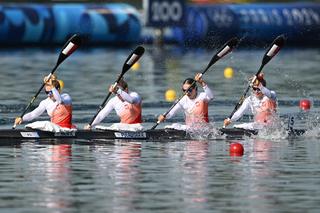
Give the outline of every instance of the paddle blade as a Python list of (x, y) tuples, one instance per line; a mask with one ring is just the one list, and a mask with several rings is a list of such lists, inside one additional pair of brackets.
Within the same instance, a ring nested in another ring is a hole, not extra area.
[(57, 65), (61, 64), (62, 62), (76, 50), (80, 47), (82, 42), (82, 38), (78, 34), (74, 34), (64, 45), (60, 53), (57, 63)]
[(140, 46), (138, 46), (128, 57), (125, 62), (123, 66), (122, 73), (123, 74), (129, 70), (141, 57), (144, 53), (145, 51), (144, 47)]
[(239, 39), (235, 37), (233, 38), (232, 38), (223, 45), (219, 50), (213, 57), (205, 70), (205, 73), (209, 68), (211, 66), (215, 63), (220, 59), (229, 53), (238, 45), (239, 41)]
[(270, 46), (268, 50), (265, 54), (263, 58), (262, 63), (263, 66), (269, 62), (280, 50), (283, 46), (285, 42), (285, 38), (284, 35), (281, 35), (277, 37)]

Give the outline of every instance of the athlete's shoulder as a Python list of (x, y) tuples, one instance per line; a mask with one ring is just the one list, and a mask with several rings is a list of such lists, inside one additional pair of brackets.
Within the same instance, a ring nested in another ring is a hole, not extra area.
[(72, 104), (72, 99), (70, 95), (66, 93), (63, 93), (60, 95), (63, 103), (66, 104)]
[(67, 93), (63, 93), (59, 96), (69, 98), (71, 99), (71, 96)]
[(135, 97), (140, 96), (137, 92), (133, 91), (130, 91), (129, 94), (131, 96), (137, 96)]

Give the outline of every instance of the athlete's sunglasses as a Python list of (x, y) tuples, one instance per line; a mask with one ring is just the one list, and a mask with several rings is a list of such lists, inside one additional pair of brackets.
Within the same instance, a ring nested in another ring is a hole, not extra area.
[(194, 88), (195, 87), (191, 87), (187, 89), (187, 90), (182, 88), (182, 90), (185, 94), (185, 92), (190, 93), (191, 93)]
[(48, 95), (52, 95), (53, 94), (52, 91), (46, 91), (45, 89), (45, 93)]

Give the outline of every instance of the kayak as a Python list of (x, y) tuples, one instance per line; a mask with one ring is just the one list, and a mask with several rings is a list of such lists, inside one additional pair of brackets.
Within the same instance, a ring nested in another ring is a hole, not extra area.
[[(165, 141), (188, 140), (192, 140), (201, 138), (210, 139), (240, 139), (245, 136), (250, 137), (258, 134), (259, 130), (248, 130), (237, 128), (225, 128), (223, 129), (219, 129), (214, 135), (208, 134), (204, 137), (198, 137), (196, 133), (188, 132), (184, 130), (168, 129), (158, 129), (141, 131), (97, 130), (79, 130), (64, 132), (55, 132), (45, 131), (33, 129), (4, 129), (0, 130), (0, 142), (6, 140), (19, 140), (42, 139), (73, 139), (90, 140), (101, 139), (108, 140), (121, 139), (134, 140), (157, 141)], [(304, 134), (306, 130), (300, 129), (292, 129), (288, 132), (290, 136), (299, 136)]]

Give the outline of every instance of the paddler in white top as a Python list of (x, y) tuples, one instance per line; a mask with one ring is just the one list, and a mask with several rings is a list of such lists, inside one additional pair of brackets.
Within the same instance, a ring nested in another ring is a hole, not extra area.
[[(162, 115), (158, 116), (158, 121), (162, 122), (166, 119), (170, 119), (177, 111), (184, 110), (185, 116), (185, 122), (188, 127), (192, 126), (193, 124), (204, 123), (209, 123), (208, 110), (208, 102), (214, 98), (213, 93), (206, 83), (202, 78), (202, 73), (197, 73), (194, 79), (190, 78), (185, 79), (182, 85), (182, 90), (185, 94), (181, 99), (166, 116)], [(196, 82), (198, 82), (203, 88), (204, 92), (198, 93), (198, 88)]]
[(27, 122), (33, 120), (41, 115), (42, 115), (46, 110), (51, 119), (51, 122), (61, 127), (66, 128), (73, 128), (72, 121), (72, 101), (70, 96), (66, 93), (60, 94), (62, 88), (61, 88), (60, 84), (55, 75), (51, 75), (50, 79), (48, 81), (48, 77), (45, 77), (44, 80), (45, 85), (44, 88), (47, 95), (46, 99), (41, 101), (38, 107), (32, 111), (26, 114), (22, 118), (18, 116), (15, 120), (15, 125), (20, 124), (23, 122)]
[(117, 115), (119, 116), (120, 120), (121, 126), (126, 126), (126, 124), (138, 124), (142, 123), (142, 110), (141, 106), (142, 100), (138, 93), (136, 92), (129, 91), (127, 81), (126, 83), (122, 78), (116, 86), (112, 85), (109, 87), (109, 91), (117, 95), (109, 100), (103, 109), (98, 113), (91, 126), (89, 124), (84, 127), (84, 129), (91, 129), (91, 127), (96, 125), (102, 122), (104, 118), (108, 116), (110, 112), (114, 109)]
[(241, 125), (234, 125), (235, 128), (251, 129), (251, 130), (264, 128), (267, 124), (268, 125), (272, 124), (275, 120), (277, 104), (276, 94), (274, 90), (269, 90), (266, 86), (266, 81), (265, 81), (263, 73), (260, 74), (252, 85), (252, 94), (248, 97), (247, 97), (239, 108), (234, 114), (231, 119), (228, 118), (224, 120), (224, 125), (225, 127), (241, 118), (245, 112), (250, 111), (254, 116), (254, 122), (239, 124)]

